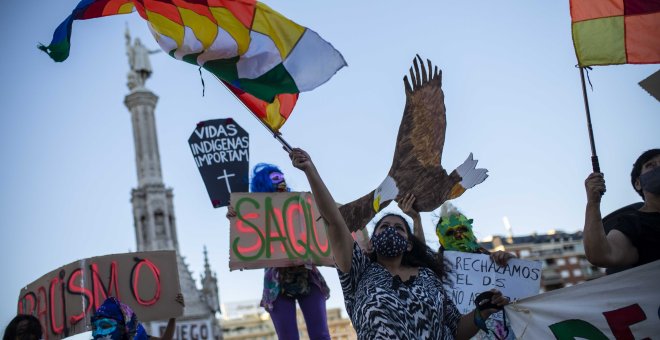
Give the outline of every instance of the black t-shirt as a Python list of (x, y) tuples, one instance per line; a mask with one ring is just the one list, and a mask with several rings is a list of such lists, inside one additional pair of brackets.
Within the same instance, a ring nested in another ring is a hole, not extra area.
[(660, 213), (656, 212), (650, 213), (638, 211), (620, 217), (617, 224), (613, 229), (618, 230), (628, 237), (631, 242), (638, 252), (639, 257), (637, 262), (634, 266), (642, 265), (660, 259)]

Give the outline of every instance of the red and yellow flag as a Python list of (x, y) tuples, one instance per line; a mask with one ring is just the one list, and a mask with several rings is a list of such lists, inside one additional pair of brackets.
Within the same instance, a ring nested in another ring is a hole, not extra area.
[(570, 9), (572, 21), (572, 35), (579, 66), (626, 64), (643, 64), (660, 63), (660, 0), (570, 0)]
[(262, 3), (254, 0), (82, 0), (56, 30), (49, 45), (39, 47), (56, 61), (64, 61), (69, 55), (73, 21), (98, 18), (105, 16), (130, 13), (135, 9), (147, 23), (156, 41), (167, 54), (175, 58), (204, 68), (226, 84), (247, 107), (276, 133), (291, 113), (300, 92), (310, 91), (328, 81), (346, 63), (339, 51), (312, 30), (294, 22)]

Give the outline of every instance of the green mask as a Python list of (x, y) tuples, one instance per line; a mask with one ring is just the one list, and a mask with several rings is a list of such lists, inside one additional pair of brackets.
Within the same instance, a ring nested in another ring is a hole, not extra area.
[(466, 217), (459, 213), (443, 217), (441, 217), (436, 226), (436, 233), (440, 242), (445, 250), (468, 252), (475, 252), (480, 248), (472, 229), (473, 220)]

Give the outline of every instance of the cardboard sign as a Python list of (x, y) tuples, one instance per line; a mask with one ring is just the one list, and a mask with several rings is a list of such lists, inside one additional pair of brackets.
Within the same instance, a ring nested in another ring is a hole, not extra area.
[(183, 307), (175, 301), (176, 295), (180, 292), (176, 253), (172, 251), (153, 251), (110, 255), (79, 260), (48, 273), (21, 290), (18, 298), (17, 313), (22, 314), (31, 314), (37, 317), (41, 322), (45, 340), (55, 340), (91, 330), (90, 317), (108, 296), (114, 296), (134, 310), (140, 321), (160, 320), (182, 315)]
[[(203, 319), (183, 320), (177, 320), (175, 330), (173, 336), (173, 340), (214, 340), (212, 321), (208, 318)], [(149, 334), (162, 338), (167, 327), (167, 322), (151, 322), (151, 331)]]
[(660, 260), (648, 264), (566, 288), (559, 289), (519, 301), (515, 304), (505, 306), (507, 316), (518, 339), (604, 339), (656, 339), (660, 331), (660, 321), (658, 314), (660, 307), (660, 295), (657, 282), (660, 275)]
[(494, 288), (499, 290), (512, 301), (539, 294), (542, 270), (541, 262), (516, 259), (509, 260), (506, 266), (502, 267), (492, 262), (488, 255), (449, 251), (445, 251), (444, 256), (452, 265), (450, 276), (454, 286), (447, 285), (446, 289), (457, 308), (463, 315), (475, 309), (474, 299), (480, 293)]
[(210, 120), (199, 123), (188, 140), (195, 162), (200, 172), (213, 207), (216, 208), (228, 205), (231, 192), (247, 192), (249, 187), (249, 134), (231, 118), (223, 119)]
[(231, 198), (232, 204), (237, 214), (236, 218), (231, 219), (230, 228), (230, 257), (229, 266), (230, 270), (241, 269), (252, 269), (270, 267), (287, 267), (296, 265), (311, 264), (330, 266), (334, 266), (334, 261), (327, 236), (326, 226), (319, 213), (311, 193), (307, 192), (289, 192), (287, 193), (232, 193)]

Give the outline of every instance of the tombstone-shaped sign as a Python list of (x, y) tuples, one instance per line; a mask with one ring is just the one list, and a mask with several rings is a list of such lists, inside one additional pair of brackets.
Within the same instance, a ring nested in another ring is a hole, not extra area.
[(199, 123), (188, 140), (195, 162), (199, 170), (214, 208), (222, 207), (228, 205), (231, 192), (247, 192), (249, 183), (249, 134), (231, 118), (204, 121)]

